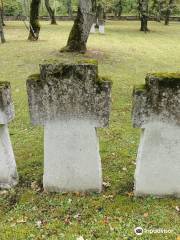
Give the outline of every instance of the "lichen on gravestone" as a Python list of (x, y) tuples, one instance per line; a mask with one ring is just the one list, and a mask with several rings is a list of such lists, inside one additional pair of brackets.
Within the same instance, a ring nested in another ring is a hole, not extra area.
[(180, 197), (180, 140), (180, 72), (175, 73), (153, 73), (147, 75), (145, 85), (137, 86), (134, 88), (133, 95), (133, 114), (132, 118), (134, 127), (142, 128), (140, 142), (138, 150), (135, 177), (135, 182), (134, 191), (136, 196), (148, 195), (163, 196), (171, 196)]
[(9, 82), (0, 82), (0, 123), (2, 124), (6, 124), (14, 118), (14, 107), (12, 102), (11, 91), (11, 87)]
[(98, 64), (93, 64), (88, 62), (76, 63), (53, 63), (40, 64), (40, 75), (33, 75), (28, 78), (27, 83), (27, 88), (31, 121), (35, 125), (44, 125), (44, 170), (43, 185), (46, 191), (93, 191), (100, 192), (102, 188), (102, 173), (101, 162), (99, 152), (99, 143), (96, 131), (98, 127), (103, 128), (108, 126), (111, 107), (111, 83), (108, 78), (98, 77)]
[(98, 122), (97, 126), (100, 125), (104, 126), (108, 124), (109, 101), (109, 97), (106, 102), (106, 97), (109, 96), (109, 92), (111, 88), (111, 82), (105, 78), (99, 77), (98, 74), (98, 66), (96, 65), (86, 63), (78, 64), (63, 64), (46, 64), (40, 65), (40, 75), (36, 74), (28, 77), (27, 88), (29, 93), (29, 98), (30, 110), (32, 118), (32, 122), (35, 124), (42, 124), (46, 121), (52, 119), (73, 116), (79, 118), (88, 117), (95, 118)]
[(179, 105), (180, 85), (180, 73), (179, 72), (175, 73), (157, 73), (147, 74), (146, 81), (145, 85), (135, 86), (133, 93), (133, 125), (136, 127), (141, 127), (149, 121), (156, 115), (163, 121), (172, 121), (177, 124), (180, 124), (180, 109)]

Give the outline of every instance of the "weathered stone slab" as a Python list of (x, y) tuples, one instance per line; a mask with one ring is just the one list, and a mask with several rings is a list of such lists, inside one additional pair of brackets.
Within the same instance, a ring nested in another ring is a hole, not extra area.
[(7, 124), (9, 122), (13, 119), (14, 115), (14, 109), (12, 101), (11, 94), (10, 83), (6, 82), (0, 82), (0, 188), (8, 188), (12, 187), (17, 184), (18, 180), (18, 176), (17, 173), (15, 160), (11, 143)]
[(169, 122), (173, 122), (178, 125), (180, 125), (180, 79), (180, 73), (172, 73), (166, 74), (161, 73), (157, 74), (149, 74), (146, 78), (146, 84), (144, 85), (136, 86), (134, 90), (133, 99), (134, 102), (133, 107), (133, 123), (134, 127), (142, 127), (147, 123), (156, 118), (162, 121)]
[(105, 25), (99, 25), (99, 33), (101, 34), (105, 34)]
[(96, 30), (95, 25), (97, 24), (93, 23), (91, 28), (90, 33), (96, 33)]
[(88, 64), (64, 65), (63, 64), (55, 65), (48, 64), (40, 66), (41, 71), (41, 75), (34, 75), (30, 76), (27, 82), (27, 88), (29, 99), (30, 113), (31, 119), (33, 124), (38, 125), (44, 124), (50, 120), (65, 120), (70, 118), (85, 119), (91, 119), (94, 123), (94, 127), (104, 127), (108, 126), (110, 105), (110, 87), (111, 83), (107, 81), (102, 81), (97, 75), (97, 66)]
[(98, 77), (98, 70), (97, 65), (85, 64), (48, 64), (40, 66), (40, 75), (30, 76), (27, 82), (27, 88), (29, 99), (30, 114), (32, 123), (38, 125), (45, 125), (45, 131), (44, 138), (45, 144), (44, 151), (44, 179), (43, 177), (44, 188), (48, 191), (95, 191), (100, 192), (102, 183), (101, 163), (99, 153), (99, 145), (96, 133), (96, 128), (108, 126), (110, 110), (110, 103), (111, 83), (108, 81), (104, 81)]
[(78, 119), (68, 119), (60, 121), (52, 121), (45, 125), (45, 148), (44, 171), (44, 179), (43, 181), (45, 190), (50, 191), (60, 192), (65, 191), (101, 191), (102, 180), (101, 163), (99, 152), (99, 144), (98, 139), (96, 135), (96, 131), (91, 121), (86, 121)]
[(170, 195), (180, 197), (180, 73), (169, 74), (160, 74), (151, 74), (146, 77), (146, 85), (135, 87), (133, 95), (133, 126), (142, 128), (141, 138), (138, 152), (135, 179), (135, 195), (147, 195), (166, 196)]
[(6, 124), (10, 122), (14, 117), (14, 107), (12, 102), (11, 91), (10, 83), (8, 82), (0, 82), (0, 124)]

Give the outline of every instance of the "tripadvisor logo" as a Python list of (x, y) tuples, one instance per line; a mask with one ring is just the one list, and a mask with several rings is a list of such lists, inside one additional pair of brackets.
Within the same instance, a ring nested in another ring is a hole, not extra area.
[(140, 235), (144, 234), (142, 233), (144, 232), (142, 227), (136, 227), (134, 230), (135, 234), (140, 236)]
[[(173, 229), (161, 229), (163, 228), (155, 229), (144, 229), (141, 227), (136, 227), (134, 230), (135, 234), (140, 236), (141, 235), (144, 233), (145, 234), (169, 234), (173, 233)], [(177, 239), (180, 240), (179, 236)]]

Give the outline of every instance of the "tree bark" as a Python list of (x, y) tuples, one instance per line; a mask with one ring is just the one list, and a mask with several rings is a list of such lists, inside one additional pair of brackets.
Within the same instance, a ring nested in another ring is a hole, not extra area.
[(70, 33), (66, 47), (61, 50), (61, 51), (74, 52), (79, 52), (84, 53), (86, 50), (86, 46), (90, 31), (92, 25), (95, 20), (95, 16), (94, 3), (92, 0), (79, 0), (79, 4), (77, 16), (74, 22), (74, 24)]
[(72, 17), (73, 16), (72, 9), (72, 1), (71, 0), (67, 0), (67, 12), (69, 17)]
[(149, 31), (148, 26), (148, 0), (139, 0), (139, 8), (140, 14), (141, 26), (140, 31), (144, 31), (145, 32)]
[(39, 19), (39, 12), (41, 0), (32, 0), (30, 8), (30, 28), (28, 40), (33, 41), (37, 41), (39, 37), (40, 28)]
[[(1, 43), (5, 43), (5, 39), (3, 29), (3, 24), (1, 16), (0, 18), (0, 35)], [(2, 12), (2, 8), (0, 4), (0, 15)]]
[(115, 16), (119, 18), (120, 20), (122, 13), (123, 8), (122, 5), (122, 0), (120, 0), (116, 3), (115, 8)]
[(169, 3), (167, 9), (165, 13), (165, 25), (169, 25), (170, 17), (171, 14), (173, 9), (174, 1), (175, 0), (169, 0)]
[(2, 25), (5, 26), (4, 19), (4, 4), (3, 0), (1, 0), (1, 11), (0, 18), (1, 16)]
[(160, 22), (161, 22), (162, 18), (162, 13), (164, 2), (165, 1), (159, 0), (158, 0), (158, 4), (157, 17), (157, 21)]
[(100, 25), (104, 25), (105, 19), (106, 18), (104, 8), (102, 4), (98, 4), (96, 12), (97, 14), (98, 28), (99, 26)]
[(51, 24), (55, 24), (53, 25), (57, 24), (55, 16), (55, 10), (51, 8), (50, 3), (49, 5), (49, 0), (45, 0), (45, 5), (48, 12), (51, 20)]

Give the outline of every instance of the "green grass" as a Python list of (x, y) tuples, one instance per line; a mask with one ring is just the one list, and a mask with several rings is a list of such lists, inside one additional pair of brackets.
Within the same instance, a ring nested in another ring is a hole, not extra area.
[[(131, 128), (131, 97), (134, 84), (143, 84), (147, 72), (173, 72), (179, 70), (180, 56), (180, 23), (172, 23), (167, 27), (159, 23), (150, 23), (151, 32), (146, 34), (139, 31), (139, 22), (107, 22), (106, 35), (91, 35), (88, 44), (89, 50), (85, 56), (72, 54), (59, 53), (59, 49), (65, 45), (72, 23), (63, 21), (56, 26), (51, 26), (47, 23), (42, 23), (40, 41), (31, 43), (26, 40), (28, 34), (23, 24), (18, 22), (8, 22), (5, 31), (7, 43), (0, 46), (0, 81), (10, 81), (16, 110), (16, 117), (10, 125), (10, 132), (16, 158), (20, 180), (19, 185), (13, 190), (6, 192), (0, 192), (0, 240), (56, 239), (75, 240), (81, 236), (88, 240), (101, 239), (99, 240), (110, 239), (141, 239), (148, 240), (165, 239), (174, 240), (180, 232), (180, 215), (175, 208), (180, 205), (180, 201), (172, 198), (156, 199), (152, 197), (142, 198), (135, 198), (132, 194), (136, 155), (139, 139), (140, 130)], [(111, 184), (100, 194), (50, 194), (43, 192), (42, 185), (43, 163), (43, 129), (39, 127), (33, 127), (29, 121), (26, 87), (26, 80), (28, 76), (39, 72), (38, 64), (47, 59), (59, 59), (66, 63), (70, 60), (83, 58), (96, 58), (99, 62), (99, 71), (102, 76), (109, 76), (113, 81), (112, 108), (111, 120), (109, 129), (99, 130), (104, 181)], [(147, 229), (156, 228), (172, 229), (173, 233), (169, 234), (144, 234), (141, 238), (134, 235), (133, 228), (141, 226)]]

